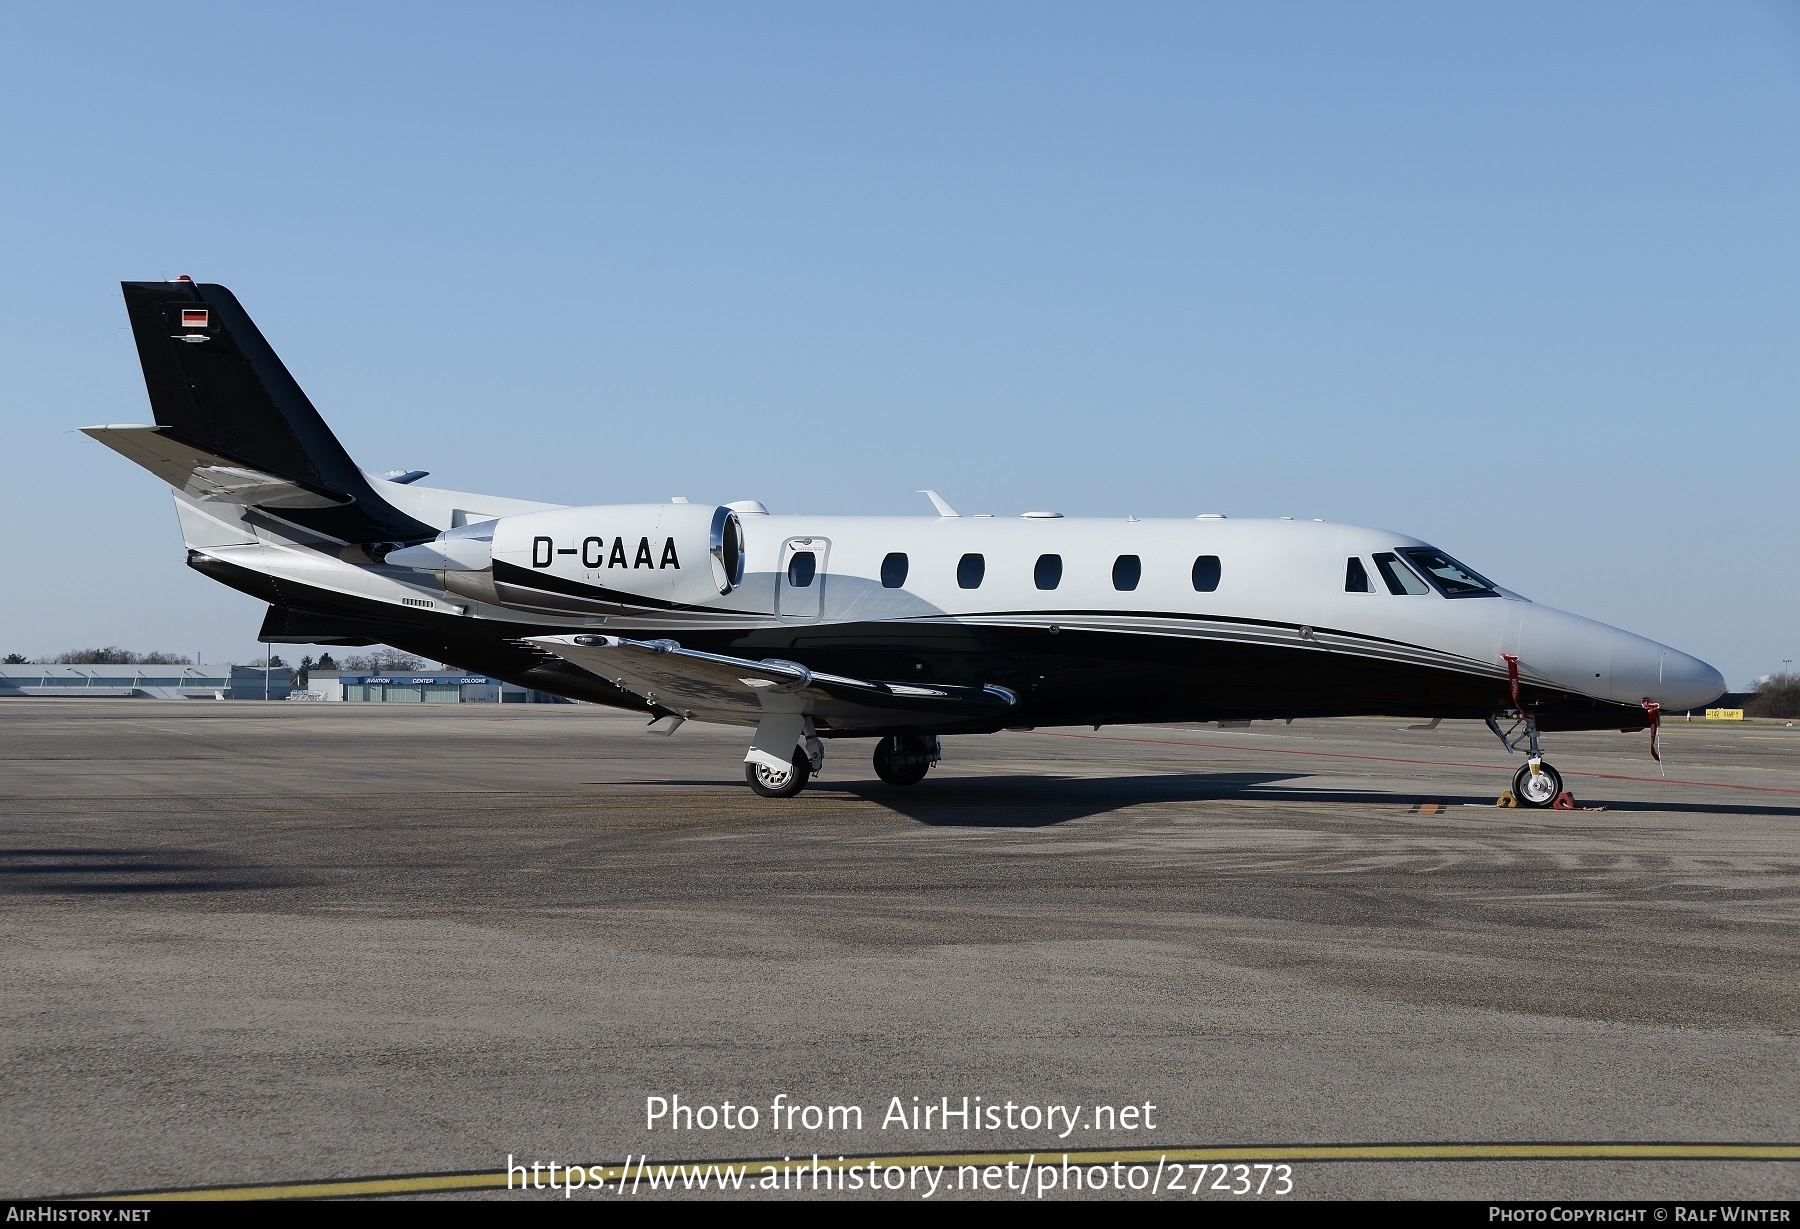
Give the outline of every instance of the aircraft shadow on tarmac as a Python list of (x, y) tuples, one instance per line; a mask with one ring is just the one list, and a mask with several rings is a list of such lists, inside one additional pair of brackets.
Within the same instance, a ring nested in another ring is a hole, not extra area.
[[(1448, 809), (1439, 816), (1466, 815), (1463, 806), (1491, 810), (1504, 781), (1492, 793), (1457, 793), (1423, 786), (1410, 790), (1378, 789), (1319, 789), (1279, 784), (1301, 779), (1290, 773), (1197, 773), (1146, 777), (1134, 776), (1087, 778), (1016, 776), (928, 781), (916, 787), (894, 787), (875, 781), (814, 785), (819, 792), (844, 792), (928, 825), (975, 827), (1044, 827), (1138, 805), (1236, 800), (1318, 805), (1326, 804), (1405, 809), (1432, 801)], [(1616, 812), (1658, 812), (1800, 818), (1800, 807), (1737, 802), (1621, 801), (1608, 798), (1577, 803)]]
[[(1191, 773), (1152, 776), (1074, 777), (1028, 775), (928, 779), (917, 786), (891, 786), (876, 780), (838, 782), (816, 779), (805, 797), (819, 799), (845, 795), (876, 804), (925, 825), (951, 827), (1022, 828), (1047, 827), (1138, 805), (1232, 800), (1406, 808), (1433, 801), (1448, 809), (1439, 818), (1463, 814), (1462, 806), (1493, 810), (1495, 798), (1508, 782), (1499, 776), (1491, 792), (1459, 793), (1422, 785), (1414, 789), (1319, 789), (1275, 784), (1305, 779), (1304, 773)], [(1656, 812), (1800, 818), (1800, 807), (1739, 802), (1623, 801), (1582, 792), (1580, 782), (1570, 782), (1580, 805), (1612, 812)], [(589, 782), (588, 785), (734, 786), (735, 780), (678, 780)], [(1512, 813), (1521, 818), (1534, 812), (1524, 810)]]
[(1246, 772), (1104, 777), (1009, 776), (928, 781), (916, 787), (894, 787), (875, 781), (816, 787), (822, 791), (833, 788), (894, 811), (925, 825), (949, 827), (1029, 828), (1050, 826), (1138, 805), (1238, 800), (1345, 803), (1384, 806), (1410, 805), (1427, 799), (1429, 795), (1405, 795), (1382, 790), (1357, 791), (1280, 788), (1273, 783), (1295, 780), (1295, 774)]
[(0, 848), (0, 895), (117, 895), (245, 891), (290, 886), (298, 881), (291, 876), (246, 861), (211, 851), (159, 848)]

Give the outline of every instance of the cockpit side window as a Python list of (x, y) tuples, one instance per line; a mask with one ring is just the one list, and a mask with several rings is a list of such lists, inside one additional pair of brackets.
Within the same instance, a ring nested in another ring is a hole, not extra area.
[(1361, 558), (1352, 556), (1347, 559), (1345, 586), (1345, 592), (1366, 593), (1374, 592), (1373, 586)]
[(1395, 595), (1425, 595), (1431, 591), (1394, 553), (1380, 553), (1373, 556), (1374, 561), (1389, 592)]
[(1409, 548), (1400, 552), (1431, 581), (1444, 596), (1451, 598), (1499, 596), (1493, 584), (1444, 553), (1433, 548)]

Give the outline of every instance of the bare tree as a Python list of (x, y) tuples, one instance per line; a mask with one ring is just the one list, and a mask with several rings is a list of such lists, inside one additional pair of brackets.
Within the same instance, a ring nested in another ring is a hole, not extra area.
[(185, 656), (158, 651), (141, 654), (114, 646), (66, 651), (51, 658), (41, 659), (44, 664), (73, 665), (78, 664), (120, 665), (148, 664), (163, 665), (182, 665), (191, 664), (191, 659)]
[(343, 659), (342, 669), (354, 672), (369, 673), (407, 673), (419, 671), (425, 664), (422, 660), (409, 654), (385, 646), (368, 655), (349, 656)]
[(1758, 681), (1753, 694), (1744, 707), (1745, 715), (1755, 717), (1800, 718), (1800, 675), (1782, 673), (1768, 676)]
[(76, 664), (100, 664), (113, 665), (132, 664), (138, 655), (112, 645), (101, 648), (91, 648), (66, 651), (49, 659), (47, 664), (67, 665)]

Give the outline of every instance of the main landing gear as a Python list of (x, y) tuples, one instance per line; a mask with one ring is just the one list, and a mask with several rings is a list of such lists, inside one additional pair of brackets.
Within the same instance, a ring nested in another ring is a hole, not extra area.
[[(1510, 753), (1520, 750), (1519, 741), (1525, 741), (1528, 756), (1527, 763), (1519, 768), (1513, 776), (1512, 796), (1520, 806), (1539, 809), (1551, 809), (1564, 791), (1563, 780), (1559, 772), (1543, 759), (1536, 719), (1528, 715), (1520, 718), (1513, 714), (1502, 714), (1514, 717), (1514, 723), (1508, 731), (1503, 731), (1495, 717), (1490, 716), (1486, 722)], [(1521, 727), (1525, 738), (1520, 739)]]
[[(798, 795), (823, 766), (824, 750), (809, 718), (795, 714), (767, 714), (758, 726), (755, 738), (745, 757), (745, 779), (754, 793), (765, 798), (788, 798)], [(941, 758), (941, 743), (936, 736), (887, 736), (877, 743), (872, 762), (879, 778), (892, 786), (918, 783)]]
[(766, 712), (758, 726), (751, 746), (745, 755), (745, 776), (750, 788), (761, 797), (786, 798), (796, 796), (823, 766), (824, 750), (810, 718), (798, 713)]
[(812, 776), (813, 768), (809, 758), (802, 750), (796, 750), (789, 765), (785, 769), (774, 767), (762, 761), (747, 761), (745, 765), (746, 780), (752, 790), (760, 796), (770, 798), (785, 798), (794, 796), (801, 792)]
[(880, 740), (873, 754), (873, 766), (880, 780), (893, 785), (914, 785), (924, 778), (930, 769), (941, 757), (941, 743), (937, 737), (905, 736), (888, 736)]

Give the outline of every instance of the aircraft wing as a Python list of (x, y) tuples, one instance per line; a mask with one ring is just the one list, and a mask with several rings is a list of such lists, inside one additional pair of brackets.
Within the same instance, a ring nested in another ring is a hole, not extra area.
[(323, 508), (343, 506), (354, 502), (352, 497), (198, 445), (158, 425), (107, 425), (81, 428), (83, 432), (145, 468), (174, 487), (198, 499), (269, 508)]
[(766, 713), (798, 713), (812, 718), (821, 728), (846, 732), (988, 730), (1000, 728), (1017, 706), (1017, 696), (998, 685), (919, 685), (862, 680), (812, 671), (797, 663), (774, 659), (756, 661), (684, 649), (674, 640), (641, 641), (612, 636), (585, 634), (532, 637), (528, 641), (681, 718), (737, 725), (756, 725)]

